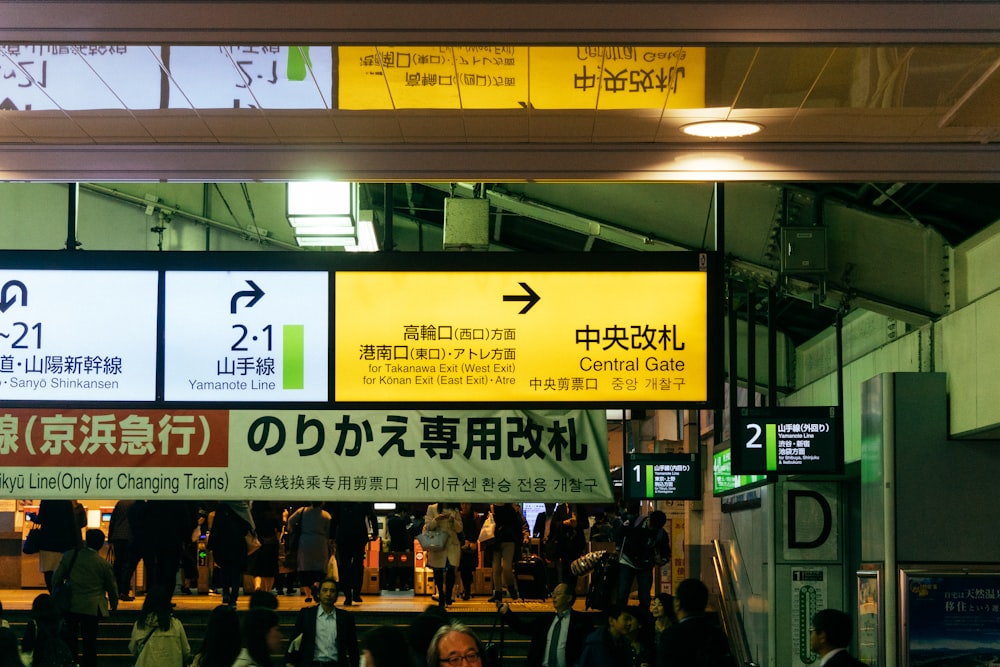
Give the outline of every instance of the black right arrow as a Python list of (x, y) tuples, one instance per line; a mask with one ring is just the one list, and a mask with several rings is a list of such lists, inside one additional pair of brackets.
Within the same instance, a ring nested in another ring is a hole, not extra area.
[(237, 310), (238, 300), (242, 297), (249, 297), (252, 299), (244, 305), (247, 308), (253, 307), (265, 294), (253, 281), (248, 279), (246, 282), (252, 289), (247, 291), (236, 292), (231, 299), (231, 313), (235, 314)]
[(16, 303), (18, 295), (14, 294), (8, 296), (8, 291), (15, 287), (20, 288), (21, 302), (21, 306), (27, 306), (27, 288), (21, 281), (15, 280), (11, 280), (4, 284), (0, 291), (0, 313), (4, 313)]
[(541, 299), (525, 282), (520, 282), (519, 285), (524, 289), (527, 294), (523, 295), (503, 295), (503, 301), (527, 301), (526, 305), (519, 311), (519, 314), (524, 314), (534, 306)]

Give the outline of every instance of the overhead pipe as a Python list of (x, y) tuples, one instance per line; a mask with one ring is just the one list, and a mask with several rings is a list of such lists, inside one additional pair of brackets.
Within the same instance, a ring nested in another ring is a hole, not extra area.
[(776, 292), (774, 285), (768, 287), (767, 294), (767, 340), (768, 362), (768, 393), (767, 406), (774, 408), (777, 404), (778, 391), (777, 376), (777, 333)]
[(746, 288), (747, 324), (747, 361), (748, 407), (756, 407), (756, 335), (755, 331), (756, 325), (756, 286), (748, 283)]
[(78, 250), (82, 244), (77, 237), (77, 233), (79, 210), (79, 191), (80, 187), (79, 183), (68, 183), (67, 236), (64, 249), (72, 251)]
[[(240, 236), (247, 237), (247, 231), (237, 226), (185, 211), (179, 208), (157, 202), (153, 203), (142, 198), (115, 190), (104, 186), (91, 183), (80, 184), (81, 189), (133, 204), (144, 209), (151, 205), (171, 217), (182, 217), (191, 221)], [(288, 250), (304, 250), (296, 244), (290, 243), (267, 237), (253, 239), (263, 245), (269, 245)]]
[(393, 225), (394, 183), (386, 182), (383, 188), (383, 219), (384, 223), (382, 251), (390, 252), (394, 250), (393, 229)]
[(837, 310), (835, 323), (836, 343), (837, 389), (837, 404), (842, 410), (844, 406), (844, 379), (843, 368), (844, 364), (843, 347), (843, 307)]
[[(729, 425), (731, 438), (735, 437), (732, 431), (732, 416), (737, 408), (737, 390), (738, 346), (737, 315), (735, 303), (736, 280), (730, 277), (727, 282), (728, 294), (727, 306), (728, 354), (729, 361), (728, 388), (730, 419)], [(721, 420), (719, 427), (721, 431)]]
[[(738, 361), (738, 333), (737, 324), (738, 320), (735, 303), (736, 281), (731, 277), (726, 281), (727, 293), (726, 306), (727, 310), (728, 352), (728, 392), (730, 437), (732, 438), (732, 416), (737, 409)], [(716, 182), (713, 189), (716, 248), (721, 258), (725, 258), (725, 183)], [(721, 418), (716, 423), (717, 441), (722, 432), (723, 423)]]

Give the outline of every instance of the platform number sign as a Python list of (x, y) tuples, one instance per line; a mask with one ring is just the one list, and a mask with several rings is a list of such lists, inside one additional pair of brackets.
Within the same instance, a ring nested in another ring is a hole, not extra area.
[(731, 468), (734, 475), (799, 474), (838, 474), (843, 472), (843, 435), (841, 410), (836, 406), (820, 407), (797, 407), (739, 408), (733, 411)]

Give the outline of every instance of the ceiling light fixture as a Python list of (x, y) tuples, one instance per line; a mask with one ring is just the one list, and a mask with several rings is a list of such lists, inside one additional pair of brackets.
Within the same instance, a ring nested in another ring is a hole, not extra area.
[(358, 245), (358, 234), (357, 229), (359, 217), (358, 184), (353, 182), (310, 181), (288, 183), (286, 193), (286, 214), (289, 224), (293, 227), (298, 245), (303, 247), (312, 246), (350, 247)]
[(702, 121), (683, 125), (681, 129), (685, 134), (706, 138), (729, 138), (746, 136), (754, 134), (762, 130), (764, 125), (746, 121), (716, 120), (712, 121)]

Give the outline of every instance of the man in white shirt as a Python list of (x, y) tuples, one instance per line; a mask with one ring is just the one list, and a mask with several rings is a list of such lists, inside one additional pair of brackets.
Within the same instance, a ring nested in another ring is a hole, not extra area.
[(585, 639), (593, 627), (587, 615), (572, 609), (576, 594), (567, 584), (563, 583), (556, 586), (552, 593), (553, 615), (545, 614), (526, 621), (511, 611), (508, 603), (499, 607), (504, 622), (516, 632), (532, 636), (525, 662), (526, 667), (575, 667), (582, 652)]
[(298, 667), (359, 667), (359, 652), (355, 622), (351, 613), (334, 607), (337, 596), (337, 581), (327, 578), (319, 583), (318, 605), (305, 607), (298, 613), (292, 634), (293, 639), (286, 655), (286, 663)]

